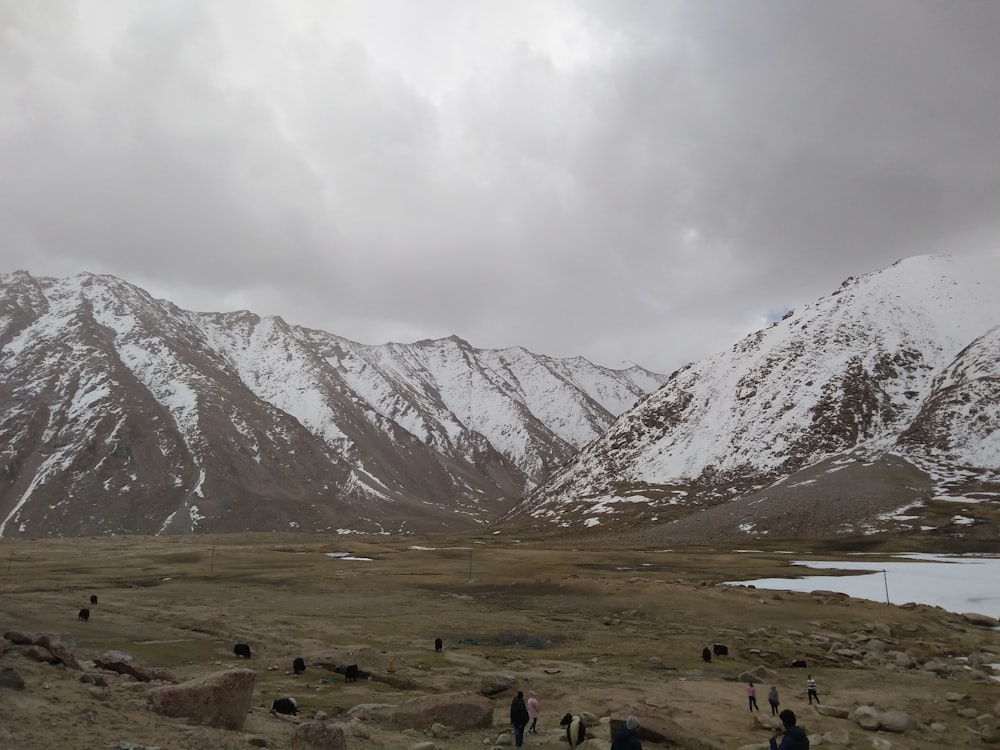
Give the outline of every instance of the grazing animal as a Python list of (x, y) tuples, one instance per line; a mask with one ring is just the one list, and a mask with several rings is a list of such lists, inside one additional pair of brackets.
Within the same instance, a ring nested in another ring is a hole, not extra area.
[(438, 652), (442, 651), (443, 646), (443, 642), (441, 638), (436, 638), (434, 642), (435, 651)]
[(357, 681), (359, 674), (359, 669), (357, 664), (353, 664), (347, 666), (344, 673), (345, 677), (345, 682), (353, 682)]
[(298, 712), (296, 699), (292, 698), (279, 698), (272, 701), (271, 711), (275, 713), (289, 715), (297, 715)]
[(702, 652), (702, 657), (705, 662), (711, 662), (712, 657), (712, 653), (706, 645)]
[(791, 663), (791, 668), (806, 668), (807, 665), (805, 660), (796, 660)]
[(714, 656), (728, 656), (729, 651), (727, 646), (722, 644), (713, 644), (713, 650)]
[(241, 643), (236, 643), (233, 650), (235, 656), (244, 658), (249, 659), (251, 658), (251, 650), (249, 645)]
[(90, 611), (88, 608), (81, 608), (78, 614), (78, 619), (79, 619), (85, 622), (89, 621)]
[(90, 604), (95, 606), (98, 602), (98, 597), (95, 595), (91, 595), (90, 598)]
[(570, 748), (575, 748), (586, 740), (586, 727), (581, 717), (567, 713), (560, 721), (560, 726), (566, 726), (566, 737), (569, 744)]
[(293, 670), (294, 674), (298, 675), (304, 672), (306, 668), (305, 663), (303, 658), (298, 657), (293, 660)]

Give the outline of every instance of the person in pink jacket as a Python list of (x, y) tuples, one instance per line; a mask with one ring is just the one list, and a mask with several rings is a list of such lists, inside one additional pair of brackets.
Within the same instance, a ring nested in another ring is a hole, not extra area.
[(527, 706), (528, 714), (531, 720), (528, 730), (529, 733), (536, 733), (536, 726), (539, 715), (539, 704), (535, 691), (529, 691), (527, 702)]

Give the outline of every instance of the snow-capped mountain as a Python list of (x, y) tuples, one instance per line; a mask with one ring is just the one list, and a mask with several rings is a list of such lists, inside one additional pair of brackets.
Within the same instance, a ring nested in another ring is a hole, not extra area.
[(637, 367), (611, 371), (582, 359), (556, 360), (516, 348), (494, 351), (477, 350), (459, 338), (373, 346), (249, 313), (198, 313), (182, 310), (114, 277), (86, 274), (67, 279), (37, 278), (18, 271), (0, 278), (0, 537), (53, 535), (339, 529), (365, 532), (471, 528), (493, 517), (598, 436), (641, 396), (659, 386), (666, 377)]
[[(657, 528), (662, 537), (711, 538), (721, 534), (791, 536), (859, 532), (895, 524), (923, 517), (913, 509), (941, 505), (948, 498), (965, 506), (1000, 496), (1000, 259), (927, 256), (900, 261), (886, 270), (847, 280), (832, 294), (745, 338), (731, 349), (673, 373), (663, 387), (640, 402), (508, 514), (506, 521), (537, 524)], [(941, 524), (922, 529), (932, 534), (949, 520), (939, 511)], [(948, 522), (973, 526), (965, 515)], [(964, 506), (952, 504), (953, 516)]]

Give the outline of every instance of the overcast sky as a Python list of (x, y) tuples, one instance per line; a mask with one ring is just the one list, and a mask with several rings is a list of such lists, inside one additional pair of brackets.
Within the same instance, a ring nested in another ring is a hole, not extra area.
[(1000, 2), (989, 0), (688, 1), (436, 0), (0, 0), (0, 273), (23, 269), (37, 276), (69, 276), (82, 271), (114, 274), (188, 310), (249, 310), (372, 344), (459, 335), (480, 349), (521, 345), (542, 355), (586, 357), (605, 366), (641, 365), (664, 372), (728, 347), (772, 316), (834, 291), (844, 279), (919, 253), (1000, 253)]

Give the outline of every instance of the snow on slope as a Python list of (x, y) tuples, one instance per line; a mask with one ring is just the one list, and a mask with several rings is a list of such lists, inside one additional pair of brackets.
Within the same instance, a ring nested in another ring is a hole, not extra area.
[[(587, 447), (524, 503), (537, 518), (584, 497), (607, 503), (609, 498), (642, 495), (646, 486), (666, 488), (692, 485), (723, 488), (722, 492), (744, 492), (838, 452), (860, 449), (871, 456), (894, 448), (899, 437), (925, 407), (937, 377), (969, 343), (984, 335), (983, 360), (996, 367), (996, 348), (989, 352), (990, 333), (1000, 320), (1000, 258), (958, 258), (939, 256), (910, 258), (877, 273), (847, 280), (837, 291), (741, 341), (731, 349), (677, 371), (663, 387), (620, 418), (604, 436)], [(953, 460), (978, 466), (996, 457), (981, 439), (952, 440)], [(957, 419), (950, 426), (961, 434), (964, 427)], [(993, 440), (998, 423), (993, 419), (990, 436)]]

